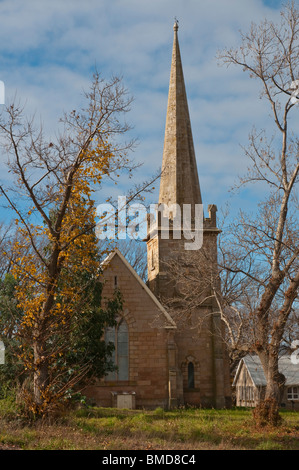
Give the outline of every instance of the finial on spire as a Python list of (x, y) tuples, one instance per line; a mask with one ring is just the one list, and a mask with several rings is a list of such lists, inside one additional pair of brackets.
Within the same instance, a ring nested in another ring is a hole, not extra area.
[(179, 26), (179, 22), (177, 18), (178, 17), (175, 17), (174, 30), (174, 31), (178, 31)]

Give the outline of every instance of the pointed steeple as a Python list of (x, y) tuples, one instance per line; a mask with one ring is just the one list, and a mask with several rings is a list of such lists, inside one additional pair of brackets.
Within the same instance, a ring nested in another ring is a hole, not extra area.
[(202, 204), (196, 161), (190, 119), (186, 92), (178, 38), (178, 22), (176, 21), (174, 25), (174, 36), (170, 79), (164, 145), (161, 180), (160, 184), (159, 203), (170, 204)]

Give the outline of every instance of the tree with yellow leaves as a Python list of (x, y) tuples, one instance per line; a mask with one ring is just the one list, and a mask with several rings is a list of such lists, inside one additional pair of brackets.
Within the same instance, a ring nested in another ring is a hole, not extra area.
[[(22, 108), (15, 104), (6, 107), (6, 112), (0, 122), (0, 128), (5, 139), (9, 170), (12, 174), (14, 187), (10, 189), (0, 185), (0, 192), (16, 215), (19, 235), (14, 245), (14, 264), (12, 272), (17, 281), (16, 295), (19, 307), (22, 311), (22, 320), (16, 333), (20, 344), (18, 356), (32, 381), (25, 398), (29, 408), (35, 415), (43, 415), (63, 401), (69, 389), (96, 370), (98, 375), (105, 373), (105, 366), (94, 368), (93, 363), (99, 351), (84, 350), (84, 345), (89, 344), (87, 336), (93, 334), (92, 325), (97, 329), (98, 345), (105, 322), (113, 322), (113, 314), (120, 306), (119, 298), (112, 299), (106, 309), (101, 307), (100, 256), (94, 232), (96, 221), (95, 205), (92, 197), (94, 189), (110, 178), (124, 170), (132, 170), (134, 164), (127, 156), (134, 142), (119, 145), (120, 137), (130, 129), (122, 116), (129, 111), (131, 100), (118, 77), (106, 82), (96, 73), (90, 91), (85, 94), (87, 106), (79, 112), (74, 110), (63, 118), (63, 129), (55, 142), (46, 140), (41, 129), (35, 130), (33, 121), (25, 120)], [(102, 357), (108, 352), (101, 343)]]

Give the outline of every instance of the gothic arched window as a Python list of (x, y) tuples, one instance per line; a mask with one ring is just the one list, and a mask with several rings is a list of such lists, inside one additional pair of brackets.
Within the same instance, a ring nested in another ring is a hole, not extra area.
[(194, 388), (194, 366), (193, 362), (189, 362), (188, 365), (188, 388)]
[(114, 350), (112, 354), (112, 359), (113, 363), (117, 366), (117, 370), (111, 372), (106, 376), (106, 380), (118, 380), (123, 381), (129, 379), (129, 348), (128, 327), (126, 321), (122, 320), (114, 327), (110, 327), (106, 329), (105, 335), (105, 339), (106, 343), (112, 343), (114, 346)]

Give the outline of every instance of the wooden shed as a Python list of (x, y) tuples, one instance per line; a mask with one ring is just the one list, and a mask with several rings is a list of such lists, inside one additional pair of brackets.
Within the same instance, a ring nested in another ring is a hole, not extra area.
[[(259, 356), (248, 355), (240, 361), (234, 378), (233, 385), (235, 390), (236, 402), (236, 406), (254, 407), (258, 404), (260, 400), (264, 398), (266, 385), (266, 380)], [(280, 405), (283, 408), (299, 411), (299, 364), (294, 364), (291, 360), (290, 356), (282, 356), (279, 360), (279, 370), (286, 378), (282, 399)]]

